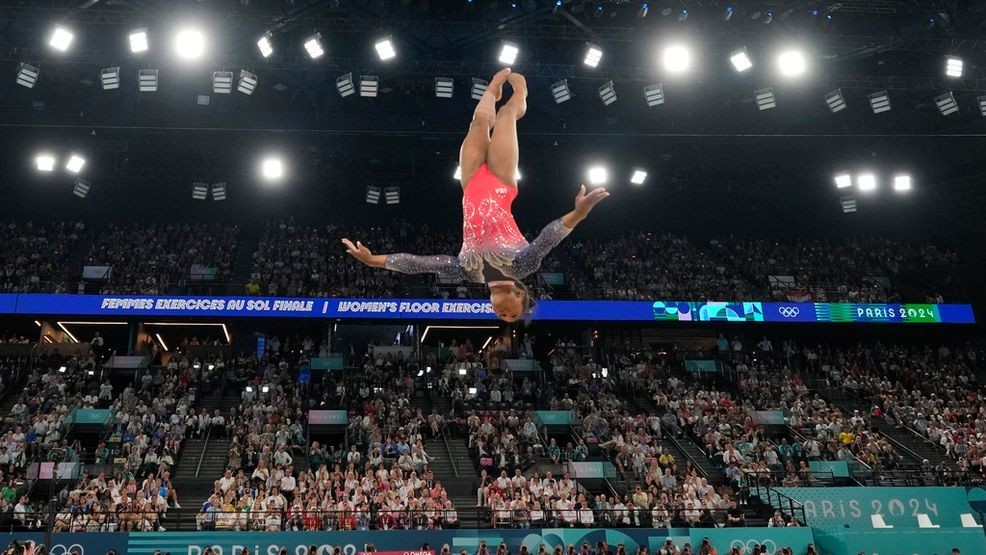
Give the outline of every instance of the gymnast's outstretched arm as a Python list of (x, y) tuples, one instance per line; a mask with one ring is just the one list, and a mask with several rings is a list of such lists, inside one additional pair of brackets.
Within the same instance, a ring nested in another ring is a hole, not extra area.
[(457, 258), (449, 255), (442, 255), (420, 256), (403, 253), (391, 254), (374, 254), (358, 240), (355, 244), (345, 237), (342, 242), (346, 247), (349, 254), (367, 266), (386, 269), (402, 273), (414, 274), (419, 273), (434, 273), (446, 278), (456, 280), (463, 280), (467, 277)]
[(583, 221), (597, 204), (610, 195), (604, 188), (597, 188), (588, 193), (586, 188), (583, 184), (575, 199), (575, 208), (560, 218), (553, 221), (547, 225), (533, 242), (519, 254), (515, 263), (525, 269), (523, 273), (531, 273), (539, 266), (542, 259), (567, 236), (579, 223)]

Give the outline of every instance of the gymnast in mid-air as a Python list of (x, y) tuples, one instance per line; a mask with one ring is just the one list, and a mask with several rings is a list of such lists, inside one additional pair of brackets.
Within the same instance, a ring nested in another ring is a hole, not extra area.
[[(511, 206), (518, 194), (517, 181), (519, 154), (517, 123), (526, 113), (527, 86), (523, 76), (505, 68), (494, 76), (475, 110), (469, 130), (460, 150), (463, 228), (462, 247), (458, 257), (446, 255), (374, 254), (358, 240), (355, 244), (348, 238), (342, 240), (348, 253), (366, 265), (404, 273), (435, 273), (445, 278), (487, 284), (494, 313), (503, 321), (514, 322), (529, 315), (534, 303), (526, 287), (520, 280), (538, 270), (543, 258), (569, 234), (609, 193), (602, 187), (588, 192), (584, 184), (576, 196), (574, 209), (548, 224), (531, 244), (526, 241), (513, 218)], [(509, 100), (497, 112), (496, 103), (500, 100), (505, 82), (514, 90)]]

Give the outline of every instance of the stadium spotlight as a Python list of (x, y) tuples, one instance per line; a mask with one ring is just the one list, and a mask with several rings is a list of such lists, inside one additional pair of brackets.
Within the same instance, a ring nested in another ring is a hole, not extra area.
[(175, 50), (179, 57), (190, 60), (199, 58), (203, 55), (205, 48), (205, 38), (201, 31), (194, 29), (182, 29), (177, 34), (175, 40)]
[(603, 55), (603, 51), (599, 46), (589, 43), (587, 49), (584, 60), (585, 65), (593, 68), (597, 67), (600, 62)]
[(876, 190), (877, 186), (877, 182), (874, 174), (870, 173), (858, 175), (856, 180), (859, 190), (869, 192)]
[(149, 47), (148, 37), (146, 28), (141, 28), (131, 31), (129, 38), (130, 49), (132, 53), (141, 53), (147, 51)]
[(663, 88), (663, 84), (658, 83), (644, 87), (644, 95), (646, 102), (649, 107), (652, 107), (664, 104), (665, 100), (665, 94)]
[(855, 196), (851, 195), (845, 195), (840, 197), (840, 204), (842, 208), (843, 213), (846, 214), (853, 213), (857, 212), (858, 206)]
[(617, 95), (612, 81), (608, 81), (599, 88), (599, 96), (603, 103), (608, 106), (615, 102), (617, 99)]
[(237, 88), (238, 92), (248, 95), (252, 95), (258, 83), (258, 79), (257, 75), (245, 70), (241, 70)]
[(498, 58), (500, 63), (506, 65), (511, 65), (515, 63), (519, 53), (519, 48), (515, 43), (504, 41), (502, 44), (501, 50)]
[(945, 71), (947, 77), (956, 78), (962, 77), (963, 73), (964, 63), (962, 59), (954, 56), (948, 56), (946, 59), (946, 69)]
[(60, 26), (56, 26), (49, 40), (49, 45), (56, 50), (63, 52), (67, 51), (74, 38), (74, 34), (69, 30)]
[(192, 190), (192, 198), (195, 200), (206, 200), (208, 195), (208, 184), (200, 182), (194, 182)]
[(477, 78), (473, 78), (472, 81), (471, 94), (471, 98), (475, 100), (480, 100), (483, 96), (486, 91), (488, 86), (488, 82), (484, 80)]
[(935, 97), (934, 100), (940, 112), (944, 117), (955, 113), (959, 111), (959, 108), (954, 96), (954, 92), (948, 92)]
[(841, 89), (838, 89), (831, 91), (825, 95), (825, 100), (829, 110), (833, 113), (838, 113), (847, 107), (847, 105)]
[(140, 92), (156, 92), (158, 89), (158, 69), (142, 69), (138, 71), (138, 88)]
[(755, 91), (755, 98), (758, 109), (761, 111), (772, 109), (776, 107), (776, 99), (773, 88), (768, 87), (768, 88), (759, 89)]
[(641, 169), (634, 169), (633, 173), (630, 179), (630, 182), (635, 185), (643, 185), (647, 178), (647, 172)]
[(912, 182), (910, 174), (899, 174), (894, 177), (894, 190), (899, 193), (910, 191), (912, 188)]
[(77, 178), (74, 183), (73, 194), (79, 198), (83, 199), (87, 196), (90, 191), (92, 184), (80, 178)]
[(664, 49), (663, 56), (663, 62), (665, 70), (674, 73), (680, 73), (689, 69), (691, 62), (691, 55), (689, 50), (685, 47), (681, 45), (673, 45)]
[(454, 79), (450, 77), (436, 77), (435, 82), (435, 96), (438, 98), (452, 98), (454, 91)]
[(381, 195), (381, 191), (380, 187), (374, 186), (368, 186), (367, 189), (365, 199), (366, 203), (374, 205), (380, 204), (379, 203)]
[(360, 97), (377, 97), (379, 88), (379, 76), (364, 75), (360, 77)]
[(227, 196), (227, 184), (224, 182), (220, 182), (212, 185), (212, 196), (214, 201), (222, 201), (226, 200)]
[(272, 42), (273, 36), (271, 32), (267, 32), (259, 38), (257, 42), (257, 46), (261, 54), (265, 58), (270, 57), (273, 53), (273, 47)]
[(986, 95), (982, 95), (977, 98), (982, 116), (986, 118)]
[(395, 205), (399, 204), (400, 200), (400, 191), (399, 187), (393, 186), (384, 188), (386, 205)]
[(752, 68), (753, 64), (748, 54), (746, 47), (743, 48), (732, 53), (730, 57), (730, 61), (735, 70), (742, 73)]
[(868, 97), (873, 113), (878, 114), (892, 110), (889, 94), (886, 90), (883, 90), (872, 93)]
[(589, 168), (587, 173), (589, 181), (591, 185), (602, 185), (608, 181), (608, 170), (603, 166), (593, 166)]
[(352, 73), (348, 73), (338, 77), (336, 80), (336, 87), (341, 97), (345, 98), (355, 93), (355, 86), (352, 79)]
[(37, 155), (35, 159), (37, 170), (43, 172), (51, 172), (54, 170), (55, 162), (55, 158), (52, 154), (46, 153), (41, 153)]
[(118, 89), (120, 85), (120, 67), (118, 66), (113, 67), (103, 68), (100, 73), (102, 90), (109, 90)]
[(552, 84), (551, 87), (552, 95), (557, 105), (572, 99), (572, 95), (568, 83), (567, 79), (563, 79)]
[(213, 88), (213, 92), (217, 94), (229, 94), (232, 92), (233, 80), (233, 73), (230, 71), (217, 71), (212, 73)]
[(308, 38), (304, 43), (304, 47), (310, 58), (315, 59), (319, 58), (325, 53), (321, 41), (321, 34), (316, 32), (316, 33)]
[(851, 187), (852, 183), (851, 175), (847, 174), (839, 174), (834, 177), (835, 186), (839, 189), (843, 189)]
[(796, 77), (804, 74), (807, 68), (807, 63), (804, 54), (799, 50), (789, 50), (781, 53), (777, 59), (778, 67), (781, 74), (786, 77)]
[(77, 174), (81, 171), (87, 161), (84, 158), (77, 154), (72, 154), (69, 159), (66, 163), (65, 169), (72, 173)]
[(457, 165), (455, 170), (453, 174), (453, 179), (456, 180), (461, 180), (462, 178), (462, 170), (461, 165)]
[(383, 61), (387, 61), (396, 57), (396, 51), (391, 35), (378, 40), (375, 44), (375, 48), (379, 58)]
[(281, 159), (274, 157), (268, 157), (263, 160), (261, 167), (262, 175), (266, 180), (271, 181), (282, 179), (284, 172), (283, 163)]
[(34, 87), (39, 77), (40, 72), (38, 68), (25, 63), (19, 63), (16, 78), (16, 84), (23, 86), (30, 89)]

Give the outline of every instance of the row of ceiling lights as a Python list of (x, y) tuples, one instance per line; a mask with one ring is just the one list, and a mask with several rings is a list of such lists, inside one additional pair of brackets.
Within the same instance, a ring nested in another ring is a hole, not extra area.
[[(179, 57), (186, 59), (197, 59), (205, 53), (207, 40), (204, 33), (196, 28), (189, 27), (178, 30), (174, 37), (174, 48)], [(800, 49), (792, 48), (780, 52), (776, 59), (778, 69), (783, 76), (796, 77), (805, 73), (808, 66), (806, 56)], [(663, 67), (672, 74), (685, 71), (691, 66), (691, 52), (686, 46), (678, 44), (666, 47), (662, 55)], [(70, 48), (75, 36), (71, 30), (58, 24), (50, 36), (49, 46), (63, 53)], [(377, 40), (373, 45), (380, 60), (387, 61), (397, 58), (397, 48), (392, 36), (388, 35)], [(129, 33), (130, 50), (134, 53), (144, 53), (150, 48), (147, 28), (138, 28)], [(303, 48), (312, 59), (320, 58), (326, 53), (321, 33), (316, 31), (303, 41)], [(737, 72), (744, 72), (754, 68), (754, 63), (745, 47), (730, 53), (729, 62)], [(519, 57), (520, 48), (516, 43), (504, 41), (498, 59), (502, 64), (513, 65)], [(583, 61), (586, 66), (594, 68), (600, 65), (604, 51), (599, 45), (589, 43)], [(946, 56), (945, 75), (952, 78), (963, 77), (964, 63), (960, 57)], [(272, 32), (266, 32), (255, 42), (262, 57), (267, 58), (274, 54), (274, 38)]]

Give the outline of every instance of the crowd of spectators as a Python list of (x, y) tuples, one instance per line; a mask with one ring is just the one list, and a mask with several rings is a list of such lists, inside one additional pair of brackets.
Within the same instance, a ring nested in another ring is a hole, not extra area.
[(85, 232), (85, 225), (81, 223), (60, 223), (40, 225), (29, 222), (20, 224), (12, 223), (0, 226), (0, 243), (3, 247), (0, 251), (0, 293), (26, 293), (47, 291), (64, 292), (66, 288), (63, 282), (64, 270), (61, 266), (69, 252)]
[(101, 294), (162, 294), (183, 283), (202, 281), (225, 283), (231, 280), (238, 244), (239, 229), (235, 226), (215, 223), (211, 224), (170, 224), (110, 225), (98, 234), (85, 259), (85, 266), (105, 266), (111, 268), (105, 280), (98, 280)]
[[(891, 239), (871, 237), (834, 240), (804, 240), (774, 241), (730, 237), (713, 239), (703, 248), (683, 237), (637, 232), (613, 240), (573, 242), (571, 249), (592, 281), (583, 285), (587, 293), (605, 298), (626, 300), (661, 299), (743, 301), (770, 298), (780, 300), (832, 302), (891, 302), (901, 299), (891, 280), (900, 276), (918, 277), (932, 270), (946, 272), (935, 276), (950, 283), (951, 277), (946, 273), (960, 262), (955, 254), (930, 245), (914, 246)], [(942, 295), (932, 287), (921, 300), (942, 303)]]
[(92, 455), (95, 465), (115, 464), (119, 471), (109, 476), (103, 473), (93, 476), (86, 473), (68, 493), (53, 523), (56, 531), (144, 531), (161, 530), (169, 508), (181, 508), (171, 474), (186, 438), (202, 431), (204, 422), (211, 424), (209, 417), (196, 411), (195, 407), (202, 382), (211, 382), (224, 366), (222, 361), (193, 359), (176, 353), (171, 356), (167, 365), (142, 371), (136, 379), (116, 392), (110, 382), (100, 383), (93, 407), (110, 408), (114, 419), (110, 424), (109, 437), (99, 443)]
[[(236, 387), (243, 387), (242, 403), (226, 417), (216, 413), (210, 423), (232, 438), (226, 474), (216, 482), (214, 490), (196, 518), (200, 529), (279, 530), (433, 529), (458, 525), (458, 516), (441, 482), (435, 479), (428, 466), (431, 459), (424, 446), (423, 433), (438, 433), (437, 415), (426, 416), (409, 405), (414, 390), (413, 369), (402, 353), (375, 353), (371, 350), (363, 359), (360, 373), (312, 381), (302, 378), (299, 365), (271, 353), (244, 366), (244, 372), (235, 376)], [(346, 433), (348, 450), (337, 435), (335, 445), (314, 438), (308, 444), (303, 427), (308, 407), (349, 411), (350, 420)]]
[[(358, 262), (346, 253), (341, 243), (345, 231), (331, 224), (322, 228), (306, 227), (289, 220), (269, 224), (254, 256), (250, 281), (246, 286), (246, 293), (254, 295), (318, 297), (327, 296), (356, 297), (394, 297), (403, 294), (403, 281), (398, 274), (370, 268)], [(394, 252), (399, 234), (395, 236), (389, 227), (360, 229), (346, 228), (345, 233), (358, 238), (375, 252)]]
[(596, 295), (602, 298), (624, 300), (661, 299), (690, 300), (748, 300), (753, 290), (749, 283), (731, 268), (719, 262), (684, 238), (668, 234), (638, 232), (613, 240), (585, 240), (572, 243), (571, 250), (592, 280)]
[(876, 343), (844, 348), (819, 348), (819, 367), (830, 383), (837, 384), (852, 396), (872, 405), (871, 417), (888, 419), (894, 424), (911, 428), (942, 448), (955, 462), (956, 468), (963, 473), (970, 472), (986, 478), (986, 413), (982, 401), (986, 392), (976, 378), (975, 372), (983, 355), (979, 348), (970, 344), (953, 347), (924, 345), (910, 346)]
[[(81, 269), (60, 267), (73, 247), (88, 230), (81, 224), (64, 223), (47, 226), (13, 223), (0, 227), (0, 238), (7, 248), (0, 256), (0, 292), (72, 292), (97, 289), (106, 294), (161, 294), (201, 282), (229, 283), (236, 273), (250, 271), (244, 291), (249, 295), (316, 297), (323, 296), (362, 297), (429, 296), (437, 298), (483, 298), (488, 293), (478, 284), (445, 282), (433, 275), (407, 276), (365, 267), (347, 255), (339, 242), (345, 236), (357, 238), (374, 251), (456, 255), (462, 247), (459, 229), (414, 225), (400, 219), (378, 227), (340, 226), (309, 227), (289, 220), (268, 223), (248, 268), (233, 268), (239, 243), (239, 228), (222, 224), (109, 224), (96, 233), (84, 265), (112, 267), (105, 279), (90, 277), (79, 286), (67, 286), (68, 279), (77, 277)], [(819, 240), (800, 239), (774, 240), (726, 237), (700, 244), (681, 236), (639, 231), (611, 239), (571, 239), (542, 261), (541, 271), (565, 273), (562, 285), (550, 285), (538, 274), (525, 281), (537, 298), (553, 298), (560, 292), (581, 297), (632, 300), (652, 299), (745, 301), (768, 299), (809, 302), (892, 302), (902, 299), (897, 284), (904, 281), (924, 302), (941, 302), (958, 291), (954, 273), (960, 262), (956, 254), (930, 244), (913, 245), (891, 238), (865, 237)], [(562, 264), (566, 252), (572, 255), (576, 269)]]

